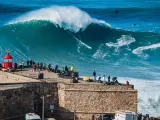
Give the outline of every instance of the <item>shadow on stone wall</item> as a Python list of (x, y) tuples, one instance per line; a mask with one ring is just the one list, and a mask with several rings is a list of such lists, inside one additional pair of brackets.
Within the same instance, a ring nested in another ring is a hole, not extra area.
[(76, 114), (75, 116), (74, 112), (72, 112), (69, 110), (65, 108), (62, 107), (61, 106), (57, 112), (57, 117), (56, 115), (57, 120), (74, 120), (74, 116), (77, 120)]
[[(0, 111), (1, 109), (0, 115), (0, 119), (11, 118), (17, 116), (23, 116), (27, 113), (35, 112), (36, 113), (41, 116), (42, 112), (42, 101), (41, 96), (44, 95), (45, 95), (45, 116), (48, 117), (53, 116), (50, 111), (50, 103), (53, 103), (55, 107), (55, 109), (58, 109), (59, 105), (58, 104), (58, 92), (57, 83), (45, 83), (40, 84), (26, 84), (22, 86), (24, 87), (13, 89), (8, 89), (0, 91)], [(46, 95), (50, 95), (50, 97), (46, 97)], [(20, 118), (16, 118), (17, 120)], [(44, 89), (45, 86), (45, 91)], [(24, 120), (24, 118), (22, 119)]]

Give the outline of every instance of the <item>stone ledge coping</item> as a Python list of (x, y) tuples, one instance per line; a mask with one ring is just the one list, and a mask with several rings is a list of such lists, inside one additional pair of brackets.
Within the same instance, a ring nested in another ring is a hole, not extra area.
[[(108, 87), (115, 86), (126, 87), (126, 84), (118, 85), (109, 85), (101, 83), (95, 82), (88, 82), (82, 81), (78, 83), (70, 83), (66, 81), (67, 82), (59, 82), (59, 83), (67, 85), (86, 85), (86, 86), (91, 85), (95, 85), (99, 86), (97, 85), (102, 86), (110, 86)], [(132, 84), (130, 84), (129, 87), (130, 89), (132, 86)]]
[(133, 90), (87, 90), (73, 89), (64, 89), (64, 91), (75, 91), (88, 92), (137, 92), (139, 91), (135, 89)]
[(10, 84), (8, 83), (12, 84), (17, 83), (15, 84), (26, 83), (33, 83), (31, 82), (36, 83), (42, 82), (42, 81), (30, 78), (19, 75), (14, 74), (6, 72), (0, 72), (0, 84), (8, 84), (6, 83)]
[[(11, 85), (22, 84), (40, 84), (45, 82), (10, 82), (8, 83), (0, 83), (0, 85)], [(1, 87), (2, 86), (0, 86), (0, 87)]]

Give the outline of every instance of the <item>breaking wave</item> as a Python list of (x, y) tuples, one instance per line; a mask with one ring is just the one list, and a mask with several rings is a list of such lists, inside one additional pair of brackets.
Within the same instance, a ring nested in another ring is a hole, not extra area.
[[(53, 6), (41, 9), (30, 12), (23, 15), (11, 21), (7, 24), (0, 27), (0, 37), (2, 41), (1, 49), (6, 49), (2, 47), (5, 46), (14, 49), (14, 54), (21, 53), (21, 58), (18, 57), (17, 59), (26, 59), (26, 56), (32, 57), (38, 51), (50, 54), (52, 53), (59, 58), (60, 54), (65, 54), (68, 56), (72, 55), (73, 58), (73, 55), (76, 59), (81, 58), (89, 60), (97, 59), (104, 60), (106, 59), (112, 62), (124, 60), (134, 60), (140, 63), (139, 61), (143, 60), (144, 56), (143, 52), (146, 51), (145, 54), (147, 58), (152, 59), (151, 53), (146, 50), (155, 48), (156, 54), (159, 49), (160, 35), (158, 34), (147, 32), (134, 32), (111, 28), (109, 24), (104, 21), (93, 18), (85, 12), (75, 7), (71, 6)], [(44, 58), (47, 56), (42, 54), (40, 58)], [(8, 45), (6, 41), (10, 41)], [(44, 48), (43, 50), (38, 48)], [(19, 49), (18, 51), (14, 48)], [(32, 54), (29, 52), (32, 51)], [(37, 57), (38, 60), (38, 54)]]
[[(52, 6), (50, 7), (41, 9), (30, 12), (23, 15), (19, 17), (0, 27), (1, 50), (2, 51), (7, 48), (10, 48), (14, 50), (13, 53), (15, 55), (19, 54), (19, 57), (16, 58), (17, 60), (29, 58), (36, 57), (36, 59), (44, 59), (49, 61), (61, 59), (65, 55), (67, 56), (65, 62), (70, 61), (70, 56), (74, 57), (74, 59), (79, 60), (79, 58), (83, 58), (83, 60), (92, 61), (95, 59), (100, 61), (107, 60), (112, 63), (116, 65), (121, 65), (128, 60), (130, 65), (135, 64), (133, 61), (140, 65), (145, 60), (142, 53), (145, 51), (148, 59), (152, 59), (153, 64), (155, 58), (159, 50), (160, 35), (158, 34), (147, 32), (135, 32), (118, 29), (111, 28), (107, 22), (93, 18), (85, 12), (75, 7), (71, 6)], [(148, 51), (146, 50), (154, 48), (154, 51)], [(38, 55), (37, 52), (42, 52), (41, 56)], [(154, 52), (155, 56), (153, 57), (151, 52)]]
[(69, 30), (75, 32), (77, 32), (82, 29), (82, 30), (86, 28), (89, 24), (94, 23), (95, 23), (110, 27), (110, 25), (104, 21), (95, 19), (96, 18), (91, 18), (86, 12), (82, 11), (79, 9), (75, 7), (71, 6), (68, 7), (64, 6), (63, 7), (57, 6), (51, 6), (53, 7), (45, 8), (31, 12), (19, 17), (16, 19), (8, 23), (11, 24), (12, 24), (20, 22), (24, 22), (34, 20), (44, 20), (49, 21), (58, 26), (65, 29), (65, 30)]
[(107, 43), (105, 44), (109, 47), (114, 47), (118, 48), (123, 46), (127, 46), (136, 41), (135, 38), (134, 38), (130, 36), (124, 35), (123, 34), (121, 38), (117, 39), (117, 43), (111, 43), (113, 42)]
[[(0, 27), (0, 41), (1, 39), (0, 48), (0, 61), (3, 61), (3, 57), (7, 48), (11, 48), (10, 49), (15, 62), (20, 61), (28, 59), (33, 59), (37, 61), (41, 61), (54, 64), (65, 65), (75, 64), (76, 68), (80, 73), (82, 75), (92, 75), (92, 71), (94, 70), (98, 71), (98, 75), (102, 75), (106, 73), (112, 76), (126, 77), (122, 80), (128, 80), (132, 83), (136, 85), (142, 85), (140, 86), (135, 86), (140, 90), (139, 103), (139, 110), (145, 113), (153, 113), (150, 111), (154, 111), (156, 116), (160, 111), (158, 107), (159, 105), (159, 94), (153, 97), (155, 90), (149, 93), (148, 97), (142, 98), (144, 91), (148, 90), (152, 90), (147, 88), (150, 86), (148, 83), (149, 82), (143, 83), (144, 80), (130, 79), (128, 78), (138, 78), (150, 80), (159, 80), (160, 75), (159, 73), (160, 69), (157, 65), (159, 66), (160, 56), (159, 58), (160, 46), (160, 35), (155, 33), (147, 32), (139, 32), (127, 31), (119, 29), (111, 28), (107, 22), (93, 18), (83, 11), (75, 7), (59, 6), (54, 6), (42, 9), (33, 11), (25, 14), (19, 17)], [(155, 82), (156, 83), (150, 87), (157, 88), (156, 85), (160, 84)]]
[[(143, 52), (143, 51), (152, 50), (160, 48), (160, 43), (155, 43), (157, 44), (154, 44), (146, 46), (139, 47), (135, 49), (132, 51), (133, 53), (138, 55), (139, 56), (145, 55)], [(148, 56), (147, 54), (146, 56)]]
[(125, 83), (126, 79), (130, 81), (131, 84), (134, 84), (136, 89), (138, 89), (138, 111), (143, 113), (145, 114), (149, 114), (153, 116), (159, 116), (160, 110), (160, 93), (156, 91), (159, 91), (160, 90), (159, 85), (160, 87), (160, 81), (155, 80), (149, 81), (142, 79), (125, 78), (121, 77), (123, 78), (119, 78), (121, 82)]

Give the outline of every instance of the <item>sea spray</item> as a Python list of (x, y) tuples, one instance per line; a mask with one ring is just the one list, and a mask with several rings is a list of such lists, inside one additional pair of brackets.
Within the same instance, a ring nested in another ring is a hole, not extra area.
[[(93, 70), (96, 70), (99, 75), (107, 75), (116, 76), (120, 79), (125, 76), (124, 81), (128, 80), (136, 86), (135, 86), (139, 91), (139, 111), (146, 113), (155, 113), (152, 115), (157, 115), (159, 112), (159, 108), (154, 106), (159, 106), (159, 93), (155, 89), (159, 89), (159, 83), (155, 82), (151, 82), (155, 85), (150, 85), (148, 81), (159, 80), (160, 76), (159, 72), (160, 70), (158, 66), (160, 65), (159, 60), (159, 53), (160, 49), (158, 44), (160, 43), (160, 35), (155, 33), (147, 32), (136, 32), (113, 28), (109, 27), (108, 23), (104, 21), (93, 18), (83, 11), (77, 8), (73, 7), (67, 7), (53, 6), (51, 7), (33, 11), (25, 14), (19, 17), (14, 19), (8, 23), (0, 27), (0, 43), (2, 54), (1, 62), (3, 61), (3, 57), (5, 53), (6, 48), (10, 48), (14, 61), (18, 62), (24, 60), (29, 59), (33, 59), (36, 61), (57, 64), (61, 67), (65, 65), (69, 65), (74, 64), (77, 71), (79, 71), (80, 75), (92, 75)], [(139, 56), (144, 53), (148, 56), (147, 59)], [(134, 79), (132, 82), (132, 77)]]
[(82, 11), (79, 9), (73, 6), (53, 6), (46, 8), (42, 8), (42, 9), (31, 12), (28, 13), (17, 18), (12, 21), (11, 21), (7, 24), (12, 24), (20, 22), (25, 22), (33, 20), (44, 20), (49, 21), (58, 26), (65, 29), (65, 30), (69, 30), (75, 32), (77, 32), (82, 29), (83, 31), (89, 24), (94, 23), (96, 23), (102, 25), (110, 27), (110, 25), (104, 21), (95, 19), (96, 18), (91, 18), (86, 12)]

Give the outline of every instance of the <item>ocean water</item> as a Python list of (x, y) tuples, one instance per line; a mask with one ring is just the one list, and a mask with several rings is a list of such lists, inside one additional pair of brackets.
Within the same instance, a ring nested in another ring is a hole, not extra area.
[(148, 113), (153, 116), (160, 116), (160, 70), (160, 17), (160, 0), (143, 0), (143, 2), (139, 0), (76, 0), (31, 0), (33, 1), (25, 0), (0, 0), (0, 61), (3, 62), (3, 56), (5, 55), (5, 51), (9, 48), (13, 57), (15, 62), (24, 61), (27, 59), (33, 59), (36, 61), (40, 61), (48, 63), (57, 64), (61, 67), (65, 65), (69, 65), (74, 64), (75, 69), (79, 71), (81, 76), (92, 76), (92, 72), (95, 70), (98, 75), (104, 75), (118, 76), (120, 82), (125, 82), (126, 80), (135, 85), (135, 88), (139, 90), (138, 97), (138, 111), (145, 114)]

